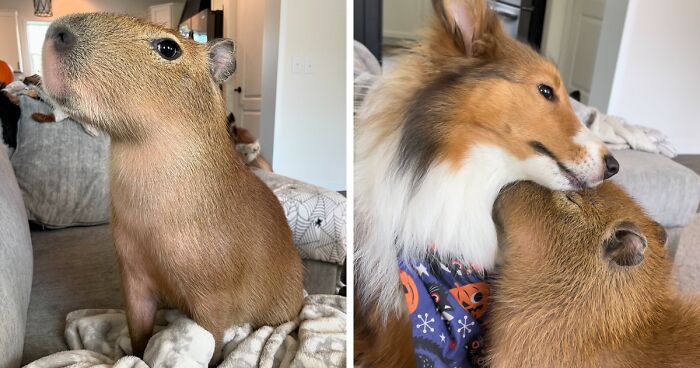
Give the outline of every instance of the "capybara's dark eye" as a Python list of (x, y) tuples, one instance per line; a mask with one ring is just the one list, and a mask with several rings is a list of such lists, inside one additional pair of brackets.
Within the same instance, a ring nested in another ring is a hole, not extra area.
[(180, 47), (177, 42), (167, 38), (165, 39), (156, 40), (154, 43), (155, 50), (159, 53), (160, 56), (167, 60), (174, 60), (178, 58), (182, 53)]
[(555, 96), (552, 87), (549, 86), (544, 84), (539, 84), (538, 87), (539, 93), (548, 100), (550, 101), (554, 100)]

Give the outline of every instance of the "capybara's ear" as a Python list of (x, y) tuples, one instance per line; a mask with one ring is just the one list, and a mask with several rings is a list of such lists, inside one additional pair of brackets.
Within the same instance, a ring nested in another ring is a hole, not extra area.
[(654, 224), (657, 230), (657, 234), (661, 244), (665, 247), (667, 243), (668, 239), (668, 234), (665, 228), (659, 223), (655, 221), (654, 220)]
[(611, 237), (604, 242), (603, 247), (603, 252), (604, 258), (620, 266), (635, 266), (641, 263), (644, 258), (644, 252), (647, 246), (647, 239), (637, 225), (629, 221), (625, 221), (616, 226)]
[(479, 53), (474, 44), (480, 43), (491, 42), (488, 33), (492, 32), (494, 27), (500, 27), (500, 23), (493, 21), (494, 16), (489, 10), (486, 0), (433, 0), (432, 3), (437, 16), (440, 21), (438, 27), (442, 27), (438, 31), (446, 32), (446, 36), (451, 38), (454, 45), (458, 52), (466, 56), (471, 56)]
[(208, 60), (212, 77), (217, 84), (220, 84), (227, 80), (236, 70), (235, 49), (235, 45), (233, 41), (229, 39), (215, 39), (207, 43)]

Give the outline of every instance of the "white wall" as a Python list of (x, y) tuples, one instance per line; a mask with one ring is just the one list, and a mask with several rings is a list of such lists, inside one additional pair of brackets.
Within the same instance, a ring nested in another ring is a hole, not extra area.
[(627, 13), (611, 95), (608, 112), (626, 118), (632, 123), (653, 127), (668, 135), (680, 153), (700, 153), (700, 100), (698, 96), (700, 88), (700, 36), (700, 1), (694, 0), (655, 1), (643, 0), (630, 0)]
[[(272, 162), (275, 172), (335, 190), (346, 190), (346, 0), (281, 0), (280, 19), (274, 134), (274, 148)], [(312, 73), (292, 73), (292, 62), (295, 57), (308, 58), (312, 61)]]
[(51, 21), (61, 16), (73, 13), (103, 11), (127, 14), (140, 17), (148, 18), (148, 6), (164, 3), (173, 2), (166, 0), (64, 0), (52, 1), (52, 7), (53, 17), (38, 17), (34, 16), (33, 0), (0, 0), (0, 9), (7, 10), (17, 10), (20, 34), (20, 43), (23, 67), (28, 71), (29, 59), (27, 48), (26, 21)]

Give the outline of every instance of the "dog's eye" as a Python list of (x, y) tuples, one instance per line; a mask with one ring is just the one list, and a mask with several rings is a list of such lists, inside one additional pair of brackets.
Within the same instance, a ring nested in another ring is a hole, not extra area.
[(544, 84), (539, 84), (538, 86), (538, 90), (540, 94), (548, 100), (553, 101), (555, 97), (552, 87), (549, 86)]
[(177, 42), (167, 38), (165, 39), (161, 39), (154, 41), (154, 47), (160, 56), (167, 60), (171, 61), (176, 59), (182, 54), (181, 49)]

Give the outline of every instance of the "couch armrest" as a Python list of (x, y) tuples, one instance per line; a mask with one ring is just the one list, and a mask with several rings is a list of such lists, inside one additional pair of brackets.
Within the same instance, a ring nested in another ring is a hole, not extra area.
[(31, 290), (33, 266), (32, 248), (27, 216), (21, 193), (13, 170), (4, 147), (0, 151), (0, 315), (2, 319), (0, 326), (0, 367), (19, 367), (21, 362), (29, 298)]
[(690, 169), (662, 155), (632, 150), (613, 151), (620, 164), (620, 173), (611, 179), (623, 186), (631, 196), (635, 198), (655, 221), (667, 228), (683, 227), (689, 224), (697, 211), (700, 200), (700, 177)]

